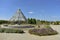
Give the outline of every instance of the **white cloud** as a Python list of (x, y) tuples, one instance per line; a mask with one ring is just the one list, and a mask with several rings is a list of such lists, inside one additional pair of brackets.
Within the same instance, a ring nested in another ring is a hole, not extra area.
[(31, 11), (27, 13), (32, 14), (35, 13)]

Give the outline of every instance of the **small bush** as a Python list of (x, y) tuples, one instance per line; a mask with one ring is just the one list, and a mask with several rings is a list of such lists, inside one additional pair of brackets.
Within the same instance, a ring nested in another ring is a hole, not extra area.
[(0, 28), (0, 33), (24, 33), (24, 31), (23, 30), (13, 29), (12, 29)]
[(0, 27), (0, 32), (3, 33), (5, 29), (1, 29)]
[(32, 29), (28, 31), (30, 32), (28, 33), (37, 35), (41, 36), (52, 35), (58, 34), (58, 32), (57, 32), (50, 27), (46, 27), (47, 28), (36, 29)]

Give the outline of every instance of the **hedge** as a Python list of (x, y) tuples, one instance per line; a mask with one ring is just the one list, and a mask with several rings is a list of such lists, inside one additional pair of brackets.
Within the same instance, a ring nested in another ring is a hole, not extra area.
[(24, 33), (24, 31), (23, 30), (13, 29), (1, 28), (0, 29), (0, 33)]

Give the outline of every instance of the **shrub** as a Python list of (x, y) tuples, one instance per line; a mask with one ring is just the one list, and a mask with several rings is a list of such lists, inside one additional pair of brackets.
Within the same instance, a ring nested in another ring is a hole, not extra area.
[(13, 29), (12, 29), (0, 28), (0, 33), (24, 33), (24, 31), (23, 30)]
[(5, 29), (1, 29), (0, 27), (0, 32), (3, 33)]

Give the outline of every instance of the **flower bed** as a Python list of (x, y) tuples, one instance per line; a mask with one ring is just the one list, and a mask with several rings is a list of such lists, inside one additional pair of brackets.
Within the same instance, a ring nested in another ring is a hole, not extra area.
[(54, 30), (50, 27), (45, 27), (44, 28), (36, 29), (32, 29), (28, 31), (30, 32), (28, 33), (37, 35), (41, 36), (52, 35), (58, 34), (58, 32)]

